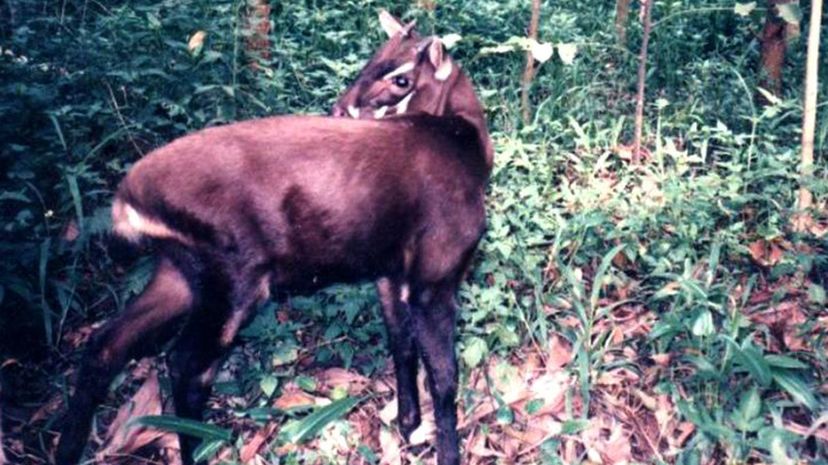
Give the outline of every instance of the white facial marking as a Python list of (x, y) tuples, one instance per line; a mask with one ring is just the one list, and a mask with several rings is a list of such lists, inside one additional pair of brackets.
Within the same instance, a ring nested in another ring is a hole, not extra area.
[(415, 62), (407, 62), (400, 66), (394, 70), (386, 74), (382, 79), (386, 80), (413, 70), (415, 67)]
[(360, 115), (360, 109), (352, 105), (347, 106), (347, 111), (350, 116), (355, 119), (358, 119)]
[(376, 119), (380, 119), (385, 116), (386, 113), (388, 109), (388, 106), (383, 106), (374, 111), (374, 118)]
[(395, 106), (395, 114), (402, 114), (406, 112), (409, 104), (411, 100), (415, 93), (416, 92), (412, 91), (399, 102)]
[(453, 69), (451, 61), (445, 60), (436, 71), (434, 75), (435, 79), (439, 81), (443, 81), (447, 80), (451, 73)]

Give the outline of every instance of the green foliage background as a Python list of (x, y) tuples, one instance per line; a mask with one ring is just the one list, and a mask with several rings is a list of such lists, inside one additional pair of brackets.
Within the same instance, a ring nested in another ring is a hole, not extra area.
[[(150, 263), (119, 273), (104, 252), (103, 239), (109, 226), (108, 202), (119, 179), (140, 156), (180, 135), (211, 125), (274, 114), (324, 113), (383, 39), (375, 18), (380, 7), (417, 21), (420, 32), (463, 35), (452, 53), (475, 82), (489, 118), (498, 153), (489, 191), (489, 230), (461, 298), (460, 349), (466, 372), (492, 353), (505, 356), (535, 344), (543, 346), (552, 332), (562, 333), (576, 348), (575, 370), (586, 398), (612, 347), (608, 333), (595, 335), (591, 329), (617, 305), (613, 289), (633, 288), (631, 299), (659, 315), (650, 336), (635, 342), (639, 355), (674, 352), (677, 361), (658, 388), (678, 401), (682, 415), (701, 430), (676, 463), (693, 463), (720, 453), (738, 462), (750, 456), (769, 457), (768, 438), (780, 437), (789, 456), (817, 457), (826, 452), (824, 442), (814, 446), (780, 429), (778, 419), (792, 411), (814, 420), (825, 408), (826, 359), (824, 350), (770, 355), (753, 341), (772, 329), (751, 323), (743, 314), (750, 291), (784, 281), (801, 284), (811, 321), (807, 333), (814, 348), (825, 347), (825, 328), (816, 324), (825, 311), (826, 254), (822, 240), (789, 231), (797, 187), (804, 41), (791, 43), (781, 102), (763, 109), (754, 101), (762, 10), (743, 17), (733, 13), (731, 3), (691, 0), (656, 2), (648, 84), (646, 144), (651, 154), (644, 168), (631, 170), (618, 148), (630, 142), (639, 27), (630, 22), (629, 50), (615, 45), (612, 1), (544, 2), (539, 38), (545, 42), (577, 44), (578, 54), (570, 66), (556, 58), (540, 66), (533, 86), (534, 121), (527, 127), (520, 123), (519, 92), (524, 53), (478, 53), (523, 35), (529, 16), (528, 0), (437, 1), (435, 10), (402, 1), (320, 1), (273, 2), (270, 58), (245, 54), (245, 1), (182, 1), (44, 2), (20, 0), (0, 5), (0, 254), (1, 350), (5, 357), (16, 357), (34, 371), (9, 385), (44, 377), (64, 386), (59, 361), (77, 356), (61, 342), (69, 331), (118, 311), (146, 282)], [(370, 373), (385, 365), (381, 328), (371, 287), (337, 287), (313, 297), (291, 299), (290, 308), (306, 315), (286, 324), (269, 317), (279, 307), (273, 302), (244, 334), (261, 359), (227, 390), (244, 392), (298, 374), (292, 369), (274, 374), (267, 368), (274, 358), (292, 362), (307, 350), (295, 334), (304, 328), (325, 342), (313, 354), (320, 363), (334, 360)], [(819, 107), (816, 173), (806, 180), (821, 208), (826, 200), (825, 157), (828, 147), (828, 106)], [(756, 240), (786, 240), (797, 245), (771, 268), (761, 268), (750, 260), (749, 243)], [(187, 40), (199, 29), (208, 33), (201, 49), (191, 54)], [(827, 101), (828, 67), (822, 59), (820, 101)], [(50, 388), (42, 384), (19, 397), (39, 401)], [(561, 326), (563, 316), (575, 317), (578, 327)], [(610, 263), (619, 251), (626, 257), (627, 266)], [(763, 397), (758, 412), (749, 404), (758, 393)], [(614, 362), (639, 371), (636, 360)], [(658, 186), (657, 194), (642, 188), (648, 181)], [(828, 41), (822, 40), (821, 57), (828, 56)], [(791, 297), (778, 291), (774, 304)]]

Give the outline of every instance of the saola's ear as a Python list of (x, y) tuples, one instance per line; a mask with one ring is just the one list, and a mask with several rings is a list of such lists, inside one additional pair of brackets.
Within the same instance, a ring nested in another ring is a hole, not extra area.
[(408, 36), (416, 23), (416, 21), (412, 21), (404, 25), (396, 18), (385, 10), (381, 10), (379, 14), (379, 21), (381, 26), (388, 36), (390, 38), (400, 33), (403, 36)]
[(444, 47), (442, 41), (437, 37), (433, 37), (428, 47), (428, 57), (430, 62), (435, 69), (436, 70), (434, 76), (436, 80), (441, 81), (447, 80), (451, 74), (453, 67), (452, 62), (444, 52)]

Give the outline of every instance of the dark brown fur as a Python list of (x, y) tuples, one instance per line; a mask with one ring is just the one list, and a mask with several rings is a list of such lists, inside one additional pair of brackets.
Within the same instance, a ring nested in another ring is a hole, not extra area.
[[(95, 408), (104, 398), (110, 381), (130, 358), (152, 354), (157, 344), (170, 339), (176, 321), (186, 321), (169, 357), (176, 413), (183, 417), (200, 418), (214, 372), (241, 327), (272, 285), (281, 291), (309, 291), (336, 282), (377, 280), (398, 380), (400, 426), (406, 438), (420, 423), (416, 377), (418, 356), (428, 372), (438, 429), (437, 452), (439, 465), (459, 464), (456, 416), (457, 366), (454, 351), (455, 292), (485, 227), (484, 188), (491, 166), (491, 147), (481, 109), (466, 77), (455, 67), (446, 80), (431, 77), (447, 60), (437, 39), (425, 43), (412, 32), (397, 33), (378, 55), (386, 68), (417, 60), (411, 87), (419, 92), (408, 108), (398, 108), (399, 115), (379, 120), (309, 117), (272, 117), (203, 130), (171, 142), (140, 160), (121, 183), (113, 207), (114, 233), (127, 241), (155, 241), (159, 261), (152, 282), (124, 311), (95, 334), (83, 362), (57, 453), (58, 464), (74, 464), (81, 455)], [(381, 107), (363, 96), (378, 79), (369, 64), (339, 103), (370, 113)], [(182, 436), (182, 452), (185, 463), (190, 463), (194, 440)], [(400, 94), (387, 101), (393, 106), (406, 94)]]

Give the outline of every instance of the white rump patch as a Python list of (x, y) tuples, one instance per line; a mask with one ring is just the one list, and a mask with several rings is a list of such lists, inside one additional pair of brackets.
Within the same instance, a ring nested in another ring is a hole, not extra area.
[(415, 68), (415, 62), (407, 62), (400, 66), (394, 70), (386, 74), (382, 79), (387, 80), (399, 75), (404, 74), (411, 71)]
[(173, 230), (163, 223), (154, 219), (146, 217), (138, 212), (135, 208), (119, 199), (116, 199), (112, 208), (112, 213), (113, 231), (118, 235), (126, 239), (131, 242), (138, 242), (142, 236), (148, 236), (158, 238), (174, 238), (186, 244), (191, 244), (190, 240), (180, 233)]

